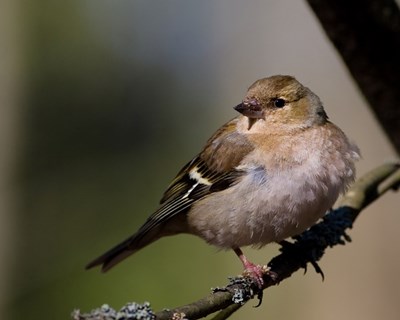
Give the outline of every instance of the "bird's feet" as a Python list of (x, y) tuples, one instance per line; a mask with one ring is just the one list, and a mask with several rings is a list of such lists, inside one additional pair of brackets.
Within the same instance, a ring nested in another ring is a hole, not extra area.
[(241, 261), (244, 267), (243, 276), (253, 279), (258, 288), (258, 289), (262, 290), (264, 285), (264, 278), (263, 280), (264, 275), (268, 273), (269, 272), (269, 268), (267, 266), (263, 266), (254, 264), (248, 260), (241, 250), (240, 248), (233, 248), (234, 251)]
[(268, 272), (268, 267), (254, 264), (247, 260), (243, 263), (244, 267), (243, 276), (251, 278), (257, 285), (260, 290), (262, 289), (264, 285), (264, 281), (263, 279), (264, 275)]

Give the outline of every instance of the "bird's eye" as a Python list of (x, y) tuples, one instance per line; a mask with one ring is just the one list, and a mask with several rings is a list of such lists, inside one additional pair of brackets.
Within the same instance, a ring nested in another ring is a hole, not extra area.
[(275, 107), (280, 108), (284, 107), (286, 103), (286, 101), (284, 99), (278, 98), (274, 100), (274, 103)]

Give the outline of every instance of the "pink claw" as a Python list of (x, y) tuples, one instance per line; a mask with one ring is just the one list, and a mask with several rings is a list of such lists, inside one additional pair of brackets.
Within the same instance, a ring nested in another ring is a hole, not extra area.
[(240, 248), (235, 248), (234, 250), (237, 255), (242, 262), (244, 267), (244, 270), (243, 275), (252, 278), (260, 289), (262, 289), (264, 284), (264, 282), (263, 277), (266, 272), (265, 267), (264, 267), (260, 265), (253, 264), (253, 263), (247, 260)]
[(262, 289), (264, 284), (263, 276), (264, 274), (264, 270), (263, 266), (260, 265), (256, 265), (250, 262), (247, 262), (244, 270), (243, 275), (250, 277), (255, 281), (260, 289)]

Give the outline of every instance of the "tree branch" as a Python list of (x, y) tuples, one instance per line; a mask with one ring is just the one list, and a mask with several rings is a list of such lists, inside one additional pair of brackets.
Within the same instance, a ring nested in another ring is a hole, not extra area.
[(400, 10), (395, 0), (306, 0), (319, 20), (327, 35), (341, 56), (383, 128), (397, 150), (400, 153), (400, 98), (400, 91), (398, 87), (400, 76)]
[[(316, 262), (322, 257), (326, 249), (350, 240), (350, 237), (346, 234), (346, 230), (352, 228), (354, 221), (362, 210), (389, 190), (397, 190), (400, 185), (400, 164), (385, 164), (367, 173), (356, 182), (343, 198), (339, 208), (328, 213), (320, 222), (298, 236), (294, 237), (294, 242), (282, 241), (281, 253), (268, 263), (268, 271), (264, 277), (264, 289), (277, 284), (290, 276), (299, 269), (305, 268), (309, 262), (314, 266), (315, 270), (323, 275)], [(241, 277), (231, 279), (227, 287), (214, 289), (209, 295), (197, 301), (187, 305), (154, 313), (150, 310), (149, 305), (130, 304), (119, 311), (127, 319), (155, 319), (159, 320), (168, 319), (198, 319), (221, 310), (213, 319), (218, 320), (226, 319), (254, 296), (262, 297), (262, 293), (250, 279)], [(74, 320), (85, 320), (120, 319), (115, 311), (107, 306), (93, 311), (89, 314), (81, 314), (77, 309), (72, 316)], [(130, 313), (126, 312), (130, 307)]]

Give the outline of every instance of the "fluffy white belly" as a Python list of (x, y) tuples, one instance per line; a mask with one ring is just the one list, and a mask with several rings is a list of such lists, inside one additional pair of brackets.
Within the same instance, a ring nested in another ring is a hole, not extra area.
[(321, 176), (317, 172), (326, 172), (326, 168), (318, 168), (319, 170), (304, 170), (303, 165), (287, 170), (276, 170), (274, 174), (270, 174), (261, 167), (250, 169), (239, 183), (223, 191), (214, 193), (194, 205), (188, 216), (191, 232), (199, 236), (214, 245), (224, 248), (232, 248), (250, 245), (261, 246), (271, 242), (275, 242), (300, 233), (315, 223), (333, 205), (346, 183), (344, 177), (339, 177), (337, 170)]

